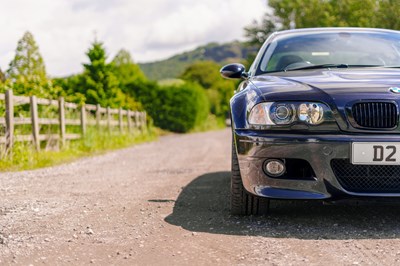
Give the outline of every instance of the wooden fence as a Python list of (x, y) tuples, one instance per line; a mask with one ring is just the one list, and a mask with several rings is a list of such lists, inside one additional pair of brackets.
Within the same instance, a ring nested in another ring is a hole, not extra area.
[[(132, 133), (135, 129), (143, 129), (146, 125), (146, 113), (135, 111), (119, 109), (112, 109), (108, 107), (102, 107), (99, 105), (94, 105), (88, 104), (80, 105), (73, 103), (65, 102), (62, 97), (58, 100), (42, 99), (35, 96), (28, 97), (13, 95), (12, 90), (7, 90), (5, 94), (0, 94), (0, 101), (5, 101), (5, 117), (0, 119), (0, 125), (3, 125), (5, 129), (5, 135), (0, 137), (0, 144), (5, 144), (6, 150), (11, 150), (13, 146), (14, 142), (27, 142), (32, 141), (36, 149), (40, 150), (40, 141), (56, 140), (63, 146), (66, 140), (72, 140), (81, 138), (86, 134), (88, 126), (107, 127), (110, 131), (113, 127), (117, 127), (121, 132), (125, 130)], [(43, 118), (39, 116), (38, 109), (38, 105), (53, 106), (57, 107), (58, 118)], [(22, 117), (14, 116), (14, 107), (20, 105), (29, 105), (30, 113), (30, 117)], [(40, 134), (40, 125), (56, 125), (59, 127), (58, 134)], [(32, 134), (20, 135), (16, 134), (14, 129), (16, 125), (31, 125)], [(79, 119), (70, 119), (66, 118), (66, 111), (73, 110), (79, 113)], [(80, 127), (79, 134), (67, 133), (67, 126), (71, 126)], [(88, 113), (90, 117), (94, 117), (94, 119), (88, 119)], [(113, 118), (118, 115), (118, 119)]]

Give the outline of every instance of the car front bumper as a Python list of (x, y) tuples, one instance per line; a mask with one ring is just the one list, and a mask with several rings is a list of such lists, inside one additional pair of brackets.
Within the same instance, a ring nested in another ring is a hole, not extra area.
[[(364, 193), (348, 191), (342, 186), (336, 177), (331, 165), (331, 159), (349, 159), (351, 155), (351, 142), (400, 142), (400, 136), (388, 135), (335, 135), (323, 134), (315, 135), (285, 134), (270, 132), (263, 132), (248, 130), (235, 130), (234, 135), (237, 151), (240, 169), (244, 186), (247, 191), (258, 196), (280, 199), (337, 199), (351, 197), (400, 197), (400, 190), (389, 193), (373, 192)], [(316, 176), (312, 180), (296, 179), (272, 178), (265, 174), (263, 170), (263, 165), (265, 160), (270, 158), (279, 159), (302, 159), (307, 161), (311, 166)]]

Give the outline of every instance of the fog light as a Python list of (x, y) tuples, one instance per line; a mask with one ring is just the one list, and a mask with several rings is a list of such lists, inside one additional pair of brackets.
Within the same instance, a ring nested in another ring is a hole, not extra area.
[(267, 160), (264, 164), (264, 169), (267, 175), (274, 177), (276, 177), (280, 176), (284, 174), (286, 170), (285, 164), (281, 161), (276, 159), (269, 159), (271, 160)]

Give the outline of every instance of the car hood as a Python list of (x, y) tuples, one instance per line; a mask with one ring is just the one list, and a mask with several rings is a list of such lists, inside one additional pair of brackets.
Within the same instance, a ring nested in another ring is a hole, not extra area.
[[(266, 75), (257, 76), (252, 79), (252, 83), (258, 88), (262, 101), (318, 101), (327, 103), (335, 113), (340, 114), (342, 122), (346, 124), (345, 108), (352, 105), (355, 101), (370, 100), (385, 100), (396, 101), (400, 106), (400, 94), (393, 93), (388, 89), (391, 87), (400, 87), (400, 69), (390, 68), (358, 68), (336, 69), (325, 69), (292, 71), (273, 73)], [(348, 126), (342, 125), (342, 129)]]
[(303, 98), (307, 98), (320, 95), (321, 96), (325, 95), (337, 100), (342, 98), (347, 99), (351, 99), (355, 98), (359, 100), (364, 99), (399, 99), (400, 94), (396, 94), (389, 91), (389, 87), (400, 87), (400, 69), (388, 68), (349, 68), (345, 69), (338, 69), (332, 70), (326, 69), (314, 70), (292, 71), (276, 73), (269, 75), (256, 76), (253, 80), (254, 85), (261, 90), (262, 95), (268, 98), (275, 98), (279, 94), (287, 98), (289, 95), (293, 95), (294, 99)]

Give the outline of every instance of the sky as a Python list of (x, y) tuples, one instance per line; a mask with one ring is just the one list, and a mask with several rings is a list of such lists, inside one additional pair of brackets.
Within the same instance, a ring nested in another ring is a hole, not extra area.
[(217, 42), (221, 43), (244, 39), (244, 27), (250, 24), (255, 19), (259, 20), (267, 10), (265, 0), (106, 0), (16, 0), (8, 1), (2, 0), (0, 10), (1, 39), (0, 46), (0, 67), (4, 72), (14, 56), (17, 43), (26, 31), (30, 31), (35, 38), (46, 65), (47, 73), (51, 76), (55, 77), (71, 75), (82, 71), (82, 63), (87, 62), (86, 52), (95, 38), (103, 42), (110, 60), (121, 48), (127, 49), (131, 54), (135, 62), (149, 62), (164, 59), (176, 54), (187, 51), (210, 42)]

